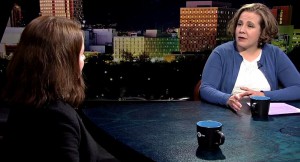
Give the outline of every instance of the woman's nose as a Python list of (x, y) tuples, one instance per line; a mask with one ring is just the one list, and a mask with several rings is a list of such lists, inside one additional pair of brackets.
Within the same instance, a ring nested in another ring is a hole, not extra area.
[(239, 31), (240, 33), (244, 33), (245, 32), (245, 28), (244, 25), (241, 25)]

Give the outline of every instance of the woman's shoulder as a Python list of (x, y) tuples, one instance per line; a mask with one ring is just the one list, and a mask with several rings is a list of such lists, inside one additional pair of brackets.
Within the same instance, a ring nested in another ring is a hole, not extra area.
[(235, 51), (235, 42), (233, 41), (228, 41), (230, 42), (226, 42), (219, 45), (214, 49), (215, 52), (226, 51)]
[(238, 56), (238, 53), (235, 47), (235, 41), (231, 41), (221, 44), (215, 48), (212, 52), (212, 55), (218, 55), (218, 57), (220, 57), (224, 59), (227, 59)]
[(264, 55), (269, 57), (272, 56), (276, 58), (278, 58), (278, 57), (283, 55), (285, 56), (286, 54), (283, 50), (279, 48), (279, 47), (272, 44), (265, 44), (263, 48), (262, 49), (263, 53), (267, 53), (267, 55)]
[[(56, 100), (58, 101), (54, 101), (49, 103), (44, 107), (52, 108), (51, 109), (59, 111), (63, 110), (67, 110), (74, 109), (71, 105), (63, 101), (59, 100)], [(65, 109), (60, 109), (63, 108)]]
[(71, 120), (76, 122), (77, 121), (79, 117), (77, 112), (76, 111), (72, 106), (65, 102), (59, 100), (51, 103), (50, 103), (46, 106), (43, 108), (46, 109), (51, 114), (52, 114), (57, 117), (61, 119), (63, 118)]

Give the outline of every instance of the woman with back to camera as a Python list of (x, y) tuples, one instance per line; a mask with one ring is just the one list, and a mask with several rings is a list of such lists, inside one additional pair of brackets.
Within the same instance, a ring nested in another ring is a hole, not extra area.
[(238, 10), (230, 21), (227, 30), (234, 38), (234, 40), (220, 45), (213, 50), (207, 61), (203, 70), (202, 79), (202, 83), (200, 89), (200, 95), (202, 99), (215, 104), (226, 105), (236, 111), (241, 110), (241, 99), (246, 96), (256, 95), (259, 96), (267, 96), (271, 98), (271, 101), (287, 101), (300, 99), (300, 77), (299, 73), (292, 62), (284, 52), (276, 46), (269, 44), (274, 37), (278, 34), (278, 25), (276, 20), (270, 11), (268, 7), (260, 3), (254, 3), (244, 5)]
[(7, 68), (7, 83), (3, 98), (9, 104), (10, 111), (7, 123), (8, 127), (4, 140), (6, 145), (6, 161), (52, 161), (77, 162), (100, 161), (102, 158), (99, 152), (97, 144), (86, 129), (76, 110), (85, 98), (85, 85), (81, 74), (84, 64), (84, 42), (83, 33), (79, 24), (75, 21), (60, 17), (40, 16), (29, 23), (25, 28), (22, 34), (15, 53), (12, 58)]

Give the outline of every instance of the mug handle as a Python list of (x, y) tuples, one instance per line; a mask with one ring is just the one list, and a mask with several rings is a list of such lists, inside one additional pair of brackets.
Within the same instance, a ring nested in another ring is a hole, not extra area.
[(224, 135), (221, 131), (217, 130), (217, 134), (218, 134), (220, 138), (219, 137), (220, 141), (216, 142), (217, 145), (222, 145), (223, 144), (225, 140), (225, 136)]

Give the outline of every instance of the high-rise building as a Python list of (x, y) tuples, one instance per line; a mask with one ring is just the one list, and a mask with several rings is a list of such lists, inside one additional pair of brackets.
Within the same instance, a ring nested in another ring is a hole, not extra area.
[(82, 0), (40, 0), (40, 9), (41, 13), (39, 13), (43, 16), (45, 15), (51, 16), (55, 16), (66, 17), (66, 18), (78, 20), (80, 22), (82, 22), (84, 17), (83, 14), (82, 4)]
[(279, 25), (279, 31), (277, 36), (272, 42), (272, 43), (280, 48), (285, 52), (287, 53), (291, 51), (293, 48), (294, 35), (293, 37), (294, 30), (294, 26), (291, 24), (292, 16), (292, 6), (275, 6), (271, 9), (270, 9), (272, 13), (277, 21)]
[(206, 50), (210, 50), (214, 48), (218, 45), (231, 39), (227, 36), (226, 31), (227, 24), (234, 14), (237, 9), (230, 8), (231, 4), (227, 3), (208, 1), (186, 1), (186, 8), (180, 8), (180, 52), (198, 52)]
[(292, 15), (292, 6), (274, 6), (271, 10), (271, 11), (278, 22), (279, 25), (291, 25)]

